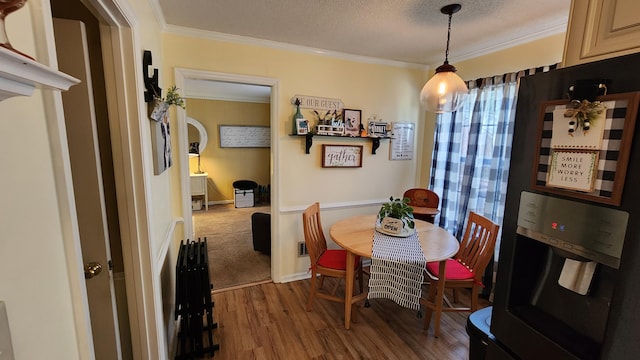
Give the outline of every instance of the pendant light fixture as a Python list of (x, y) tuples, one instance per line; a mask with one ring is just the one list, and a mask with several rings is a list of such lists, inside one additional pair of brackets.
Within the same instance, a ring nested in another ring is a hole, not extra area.
[(426, 83), (421, 92), (420, 96), (420, 100), (427, 110), (437, 113), (453, 112), (458, 109), (468, 91), (466, 84), (456, 73), (456, 68), (448, 62), (450, 36), (452, 15), (461, 9), (461, 4), (451, 4), (441, 8), (441, 12), (449, 16), (448, 25), (448, 30), (445, 57), (444, 63), (436, 69), (434, 76)]

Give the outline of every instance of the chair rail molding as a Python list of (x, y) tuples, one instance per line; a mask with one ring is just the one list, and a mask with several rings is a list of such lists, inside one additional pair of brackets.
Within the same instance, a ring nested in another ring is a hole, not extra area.
[(7, 49), (0, 47), (0, 101), (16, 96), (31, 96), (36, 86), (40, 86), (46, 88), (66, 91), (72, 86), (79, 83), (80, 80), (59, 71), (52, 69), (33, 60)]

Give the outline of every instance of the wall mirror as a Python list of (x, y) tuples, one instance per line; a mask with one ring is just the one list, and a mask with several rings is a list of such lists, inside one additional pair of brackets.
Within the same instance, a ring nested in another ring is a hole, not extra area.
[[(188, 143), (195, 142), (195, 141), (199, 142), (199, 154), (202, 154), (207, 145), (208, 139), (207, 131), (206, 130), (202, 123), (195, 119), (191, 117), (186, 117), (186, 120), (188, 128)], [(197, 138), (191, 136), (192, 130), (195, 128), (197, 134)]]

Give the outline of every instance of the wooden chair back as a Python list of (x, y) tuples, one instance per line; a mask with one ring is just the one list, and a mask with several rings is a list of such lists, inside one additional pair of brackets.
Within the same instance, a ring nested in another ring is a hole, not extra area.
[(303, 227), (305, 242), (311, 263), (311, 267), (315, 268), (318, 260), (327, 248), (326, 239), (323, 232), (320, 216), (320, 204), (317, 202), (308, 207), (303, 213)]
[[(420, 301), (426, 306), (426, 313), (423, 328), (428, 329), (432, 315), (435, 311), (435, 319), (434, 332), (435, 336), (439, 337), (440, 318), (443, 311), (476, 311), (478, 307), (478, 298), (480, 290), (483, 286), (481, 281), (485, 270), (493, 254), (498, 233), (499, 226), (488, 219), (474, 212), (470, 212), (467, 221), (466, 229), (460, 244), (459, 250), (455, 256), (447, 262), (447, 274), (452, 271), (451, 277), (443, 276), (439, 273), (443, 269), (441, 264), (436, 277), (428, 269), (426, 273), (430, 284), (427, 298)], [(453, 303), (459, 303), (458, 289), (465, 288), (471, 289), (470, 306), (454, 306)], [(444, 295), (444, 288), (452, 288), (454, 300), (452, 304)], [(460, 270), (455, 267), (464, 269), (465, 276), (471, 271), (472, 276), (456, 279), (454, 273)], [(442, 305), (446, 302), (448, 307)], [(448, 268), (454, 266), (454, 270)]]
[(434, 192), (430, 190), (421, 188), (413, 188), (408, 190), (404, 192), (404, 197), (410, 199), (409, 205), (413, 207), (419, 207), (438, 208), (439, 204), (439, 196)]
[[(307, 311), (311, 311), (313, 306), (313, 301), (315, 297), (337, 302), (344, 302), (344, 297), (336, 296), (336, 292), (340, 281), (336, 281), (333, 289), (329, 292), (321, 291), (325, 277), (331, 277), (339, 279), (346, 279), (346, 263), (336, 267), (318, 265), (320, 258), (329, 254), (328, 257), (343, 255), (342, 260), (346, 262), (346, 251), (342, 249), (327, 250), (326, 238), (325, 238), (320, 217), (320, 204), (317, 202), (308, 207), (302, 214), (303, 220), (303, 229), (305, 242), (310, 259), (310, 269), (311, 273), (310, 288), (310, 292), (307, 304)], [(359, 282), (360, 293), (362, 293), (363, 287), (362, 262), (356, 257), (357, 275)], [(347, 286), (354, 286), (351, 278), (347, 282)], [(317, 275), (320, 275), (319, 285), (317, 283)], [(353, 311), (354, 321), (357, 315)]]
[(405, 190), (404, 197), (409, 199), (408, 205), (414, 209), (414, 218), (434, 223), (436, 214), (438, 213), (439, 197), (436, 193), (430, 190), (421, 188), (414, 188), (406, 191)]
[(460, 249), (454, 258), (470, 269), (474, 272), (474, 280), (480, 283), (486, 267), (493, 256), (499, 228), (499, 226), (487, 218), (480, 215), (474, 212), (470, 212), (465, 232), (460, 244)]

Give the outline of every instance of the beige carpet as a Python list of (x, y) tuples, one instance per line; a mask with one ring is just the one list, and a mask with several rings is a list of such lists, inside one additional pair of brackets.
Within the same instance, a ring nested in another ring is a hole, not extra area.
[(193, 211), (194, 232), (197, 239), (207, 237), (209, 266), (211, 281), (215, 290), (251, 283), (258, 282), (270, 279), (270, 256), (253, 250), (251, 226), (251, 215), (255, 212), (271, 213), (268, 205), (249, 208), (235, 208), (233, 204), (209, 206), (209, 211)]

